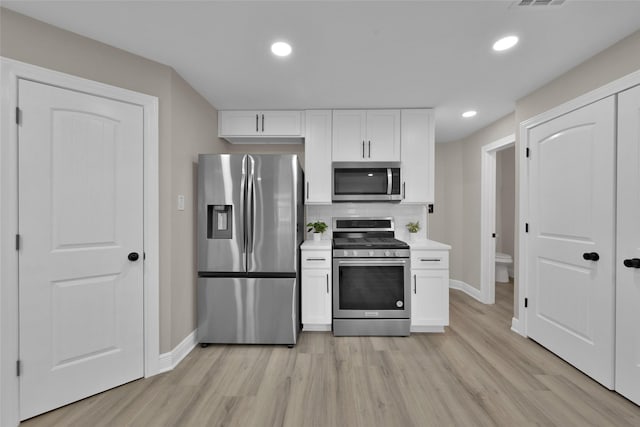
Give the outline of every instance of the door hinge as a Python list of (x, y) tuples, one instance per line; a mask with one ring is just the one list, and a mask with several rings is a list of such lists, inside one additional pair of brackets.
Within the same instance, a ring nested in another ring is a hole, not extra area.
[(20, 235), (18, 234), (16, 234), (15, 239), (15, 245), (16, 251), (19, 251), (20, 249), (20, 241), (21, 243)]
[(528, 306), (528, 298), (524, 298), (524, 307), (527, 308)]
[(526, 158), (530, 158), (530, 148), (527, 147), (526, 150)]
[(528, 233), (529, 231), (529, 224), (527, 223), (525, 223), (525, 232)]
[(18, 126), (21, 122), (21, 111), (19, 107), (16, 107), (16, 124), (18, 124)]
[(495, 238), (496, 237), (496, 233), (492, 233), (492, 238)]
[(17, 360), (16, 363), (16, 376), (21, 376), (22, 370), (22, 365), (20, 360)]

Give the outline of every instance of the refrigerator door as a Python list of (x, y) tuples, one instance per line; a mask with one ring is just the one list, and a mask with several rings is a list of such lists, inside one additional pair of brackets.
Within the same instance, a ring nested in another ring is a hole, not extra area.
[(197, 221), (198, 247), (198, 272), (234, 272), (241, 273), (246, 272), (246, 228), (245, 219), (246, 211), (245, 207), (246, 191), (246, 155), (200, 155), (198, 167), (198, 217)]
[(296, 343), (298, 331), (297, 304), (298, 287), (296, 285), (296, 278), (208, 278), (200, 277), (198, 281), (198, 342), (203, 343), (273, 344), (284, 344), (291, 345)]
[(293, 272), (297, 271), (298, 233), (299, 225), (297, 221), (302, 218), (301, 207), (302, 178), (297, 156), (293, 155), (250, 155), (248, 159), (248, 190), (247, 201), (248, 257), (247, 266), (249, 272)]

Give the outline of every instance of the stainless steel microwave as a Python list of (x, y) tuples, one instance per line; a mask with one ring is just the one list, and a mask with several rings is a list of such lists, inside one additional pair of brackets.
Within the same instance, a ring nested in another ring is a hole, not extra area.
[(332, 200), (338, 202), (383, 201), (398, 201), (402, 200), (401, 187), (401, 171), (400, 162), (332, 162)]

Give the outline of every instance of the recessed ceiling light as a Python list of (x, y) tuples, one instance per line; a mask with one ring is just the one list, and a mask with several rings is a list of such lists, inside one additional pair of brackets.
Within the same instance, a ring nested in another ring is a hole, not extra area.
[(510, 35), (512, 36), (507, 36), (500, 39), (496, 41), (493, 45), (493, 50), (498, 51), (503, 51), (511, 48), (517, 44), (519, 40), (520, 39), (516, 36)]
[(286, 56), (290, 55), (292, 51), (291, 45), (285, 42), (276, 42), (271, 45), (271, 50), (274, 55), (283, 57)]
[(474, 110), (470, 110), (465, 112), (462, 114), (462, 117), (466, 118), (470, 118), (475, 116), (478, 113)]

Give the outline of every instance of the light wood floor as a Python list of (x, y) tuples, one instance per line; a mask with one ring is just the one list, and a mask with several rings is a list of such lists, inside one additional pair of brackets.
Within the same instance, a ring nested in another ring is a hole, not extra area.
[(496, 289), (496, 306), (484, 306), (459, 291), (451, 291), (451, 325), (444, 334), (414, 334), (408, 338), (335, 338), (328, 333), (304, 333), (294, 350), (281, 346), (224, 346), (196, 347), (174, 371), (148, 379), (139, 380), (24, 422), (23, 426), (293, 426), (524, 426), (640, 426), (640, 408), (590, 379), (537, 344), (510, 331), (513, 295), (511, 285), (497, 284)]

